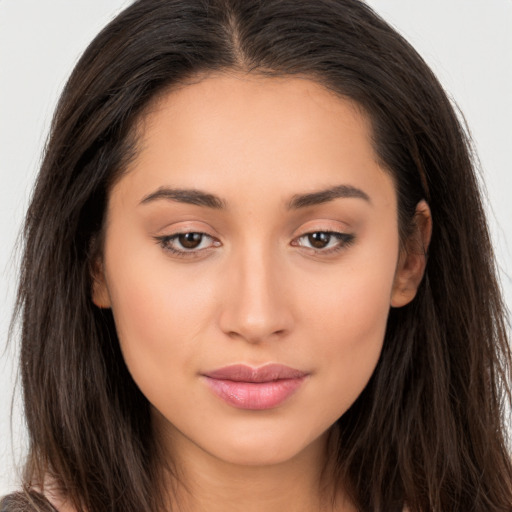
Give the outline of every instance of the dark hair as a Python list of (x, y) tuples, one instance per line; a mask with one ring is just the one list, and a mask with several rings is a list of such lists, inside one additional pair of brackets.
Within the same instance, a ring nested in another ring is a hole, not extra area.
[(372, 378), (352, 407), (337, 421), (339, 439), (332, 453), (334, 472), (361, 511), (400, 511), (405, 503), (411, 512), (444, 511), (509, 511), (512, 506), (512, 468), (505, 437), (504, 408), (510, 400), (511, 353), (507, 338), (504, 307), (496, 280), (494, 260), (467, 137), (438, 81), (412, 47), (360, 0), (138, 0), (118, 16), (92, 42), (77, 65), (61, 96), (25, 225), (25, 250), (17, 305), (22, 323), (21, 370), (30, 446), (25, 478), (26, 491), (50, 476), (79, 511), (145, 511), (163, 508), (164, 494), (158, 484), (160, 462), (155, 449), (148, 403), (133, 381), (122, 358), (111, 312), (97, 308), (91, 301), (91, 262), (101, 248), (101, 233), (109, 190), (137, 151), (136, 124), (154, 97), (195, 77), (215, 71), (230, 70), (267, 76), (305, 76), (358, 103), (371, 119), (376, 155), (395, 181), (399, 207), (399, 229), (403, 241), (413, 224), (416, 204), (426, 198), (433, 216), (433, 232), (425, 277), (412, 304), (390, 312), (382, 354)]

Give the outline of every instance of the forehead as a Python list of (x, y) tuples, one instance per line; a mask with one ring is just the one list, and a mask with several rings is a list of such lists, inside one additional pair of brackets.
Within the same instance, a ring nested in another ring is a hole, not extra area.
[[(356, 102), (336, 94), (313, 80), (303, 77), (266, 77), (248, 74), (238, 74), (233, 72), (205, 75), (160, 94), (146, 111), (139, 126), (139, 134), (144, 142), (153, 137), (156, 143), (157, 132), (163, 128), (173, 131), (175, 137), (181, 133), (185, 136), (193, 135), (205, 143), (213, 134), (212, 127), (219, 136), (226, 134), (233, 136), (233, 130), (243, 128), (242, 136), (258, 129), (269, 134), (281, 133), (280, 141), (285, 142), (286, 136), (315, 135), (311, 131), (321, 134), (324, 139), (328, 131), (331, 135), (326, 143), (339, 136), (338, 129), (343, 125), (345, 138), (351, 131), (356, 137), (362, 134), (370, 136), (371, 125), (366, 114)], [(259, 137), (262, 143), (269, 142)]]
[(340, 97), (312, 80), (295, 77), (275, 78), (230, 74), (216, 74), (166, 92), (152, 103), (138, 126), (138, 152), (123, 180), (129, 178), (136, 189), (148, 192), (160, 186), (201, 187), (221, 196), (231, 193), (239, 195), (244, 192), (267, 194), (278, 191), (287, 194), (317, 189), (346, 182), (359, 188), (374, 188), (389, 180), (389, 175), (379, 167), (372, 145), (371, 124), (361, 108), (351, 100)]

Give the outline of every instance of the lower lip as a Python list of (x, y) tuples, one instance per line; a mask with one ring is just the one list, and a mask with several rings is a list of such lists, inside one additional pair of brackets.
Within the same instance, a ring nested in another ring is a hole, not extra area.
[(206, 381), (211, 390), (219, 397), (230, 405), (241, 409), (260, 410), (271, 409), (280, 405), (295, 393), (306, 377), (285, 379), (275, 381), (254, 383), (250, 382), (242, 382), (206, 377)]

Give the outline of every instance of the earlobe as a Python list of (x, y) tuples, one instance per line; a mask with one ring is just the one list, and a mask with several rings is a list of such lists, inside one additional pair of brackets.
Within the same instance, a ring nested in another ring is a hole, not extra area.
[(426, 201), (422, 200), (417, 204), (414, 220), (415, 227), (413, 232), (407, 241), (400, 255), (395, 276), (390, 303), (392, 307), (400, 307), (404, 306), (413, 300), (423, 277), (426, 268), (428, 247), (430, 242), (432, 231), (432, 219), (430, 209)]
[(91, 270), (92, 284), (91, 297), (94, 304), (99, 308), (106, 309), (111, 307), (110, 295), (107, 288), (103, 266), (103, 262), (98, 258), (93, 265)]

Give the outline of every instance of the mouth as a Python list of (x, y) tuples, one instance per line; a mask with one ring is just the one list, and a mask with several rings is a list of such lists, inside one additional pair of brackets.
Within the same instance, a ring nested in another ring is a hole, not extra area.
[(214, 394), (228, 404), (241, 409), (260, 410), (271, 409), (280, 405), (293, 395), (299, 388), (307, 377), (308, 373), (284, 365), (274, 364), (270, 364), (257, 368), (244, 365), (232, 365), (203, 374), (207, 384)]

